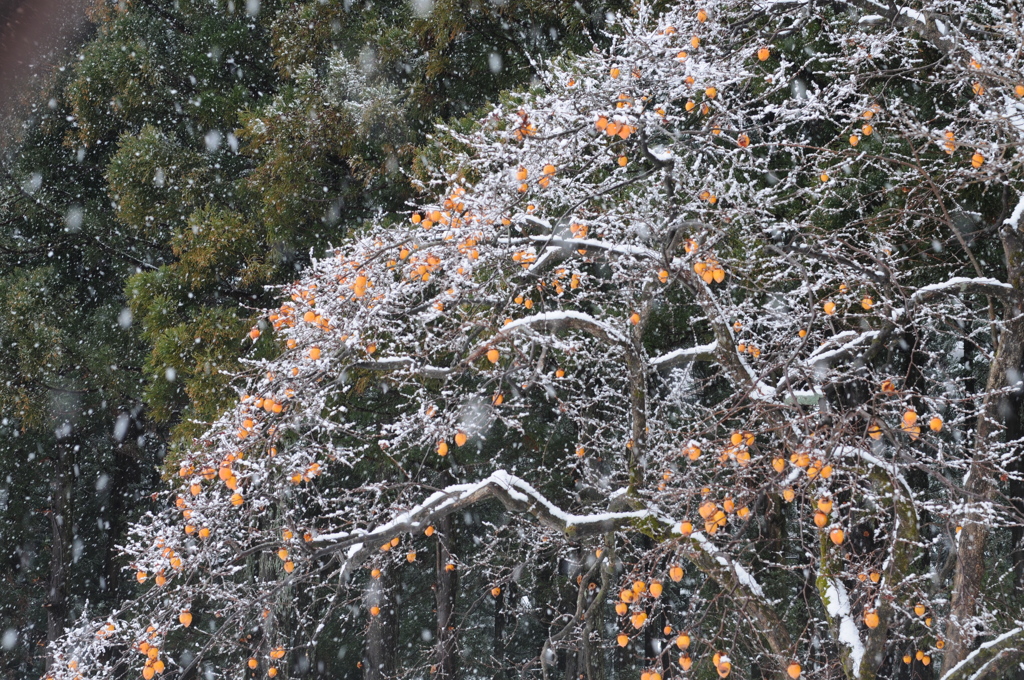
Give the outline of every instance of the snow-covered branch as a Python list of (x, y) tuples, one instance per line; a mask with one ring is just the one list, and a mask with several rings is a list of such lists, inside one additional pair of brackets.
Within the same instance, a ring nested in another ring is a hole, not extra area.
[(544, 527), (558, 532), (573, 540), (587, 536), (598, 535), (617, 530), (628, 524), (655, 516), (649, 511), (608, 512), (580, 515), (565, 512), (524, 480), (503, 470), (497, 470), (485, 479), (475, 483), (453, 485), (436, 492), (416, 506), (369, 532), (356, 534), (325, 534), (316, 538), (317, 544), (329, 544), (315, 550), (314, 558), (345, 551), (346, 572), (350, 573), (371, 554), (400, 533), (419, 531), (442, 516), (491, 499), (499, 500), (508, 510), (533, 515)]
[(843, 660), (843, 665), (848, 678), (855, 680), (860, 679), (865, 652), (865, 647), (854, 618), (849, 596), (843, 583), (832, 577), (819, 575), (818, 586), (821, 598), (833, 628), (836, 632), (836, 640), (840, 647)]
[(495, 341), (524, 329), (539, 330), (552, 333), (570, 329), (581, 330), (610, 343), (624, 345), (628, 342), (623, 334), (607, 324), (587, 314), (580, 312), (567, 310), (536, 314), (515, 320), (505, 325), (495, 336)]
[(928, 302), (942, 295), (970, 294), (991, 296), (1010, 304), (1017, 304), (1020, 300), (1021, 293), (1010, 284), (991, 278), (954, 277), (945, 281), (921, 287), (912, 294), (911, 300), (916, 303)]
[(678, 366), (696, 361), (713, 361), (717, 347), (717, 341), (705, 345), (677, 349), (649, 360), (651, 367), (661, 371), (667, 371)]
[(1006, 673), (1010, 673), (1011, 665), (1016, 663), (1024, 652), (1024, 627), (1019, 626), (1009, 630), (993, 639), (981, 644), (961, 661), (940, 676), (940, 680), (983, 680), (1007, 677)]

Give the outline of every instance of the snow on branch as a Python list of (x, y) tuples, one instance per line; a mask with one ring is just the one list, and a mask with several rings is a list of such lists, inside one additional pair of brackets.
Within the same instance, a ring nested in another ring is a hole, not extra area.
[(993, 278), (983, 277), (954, 277), (944, 282), (923, 286), (913, 293), (911, 300), (916, 303), (927, 302), (939, 296), (961, 293), (992, 296), (1000, 299), (1008, 303), (1016, 303), (1021, 297), (1011, 284), (1002, 282)]
[(317, 536), (316, 542), (331, 544), (317, 550), (315, 558), (348, 549), (346, 570), (350, 572), (377, 549), (378, 545), (389, 541), (398, 533), (418, 531), (440, 517), (490, 499), (497, 499), (509, 510), (531, 514), (544, 526), (572, 538), (607, 533), (635, 521), (650, 517), (654, 514), (648, 510), (600, 513), (580, 515), (565, 512), (524, 480), (503, 470), (497, 470), (485, 479), (474, 483), (452, 485), (431, 495), (420, 504), (367, 533), (336, 533)]
[(407, 370), (413, 373), (432, 379), (441, 379), (452, 375), (452, 369), (448, 369), (424, 364), (411, 357), (386, 357), (376, 361), (361, 361), (350, 365), (349, 368), (356, 370), (362, 370), (382, 372), (389, 372)]
[(966, 51), (949, 35), (945, 22), (935, 18), (934, 13), (918, 11), (908, 7), (894, 4), (885, 4), (870, 0), (848, 0), (849, 5), (868, 11), (878, 13), (870, 15), (864, 19), (876, 17), (880, 14), (894, 25), (913, 30), (934, 47), (950, 57), (960, 57)]
[(612, 243), (594, 239), (568, 239), (557, 237), (533, 236), (529, 239), (538, 244), (544, 244), (568, 250), (598, 251), (615, 254), (642, 257), (660, 261), (661, 254), (651, 249), (629, 244)]
[(587, 314), (574, 311), (561, 311), (541, 313), (518, 319), (506, 325), (495, 335), (494, 342), (499, 341), (507, 335), (525, 328), (543, 330), (547, 332), (557, 332), (563, 329), (571, 329), (582, 330), (606, 341), (622, 345), (627, 344), (627, 340), (619, 331)]
[(677, 366), (696, 361), (714, 361), (718, 344), (716, 340), (711, 343), (688, 348), (680, 348), (672, 351), (650, 360), (650, 366), (660, 371), (667, 371)]
[(1003, 223), (1016, 231), (1022, 228), (1022, 218), (1024, 218), (1024, 194), (1023, 192), (1016, 206), (1010, 216)]
[(487, 341), (478, 345), (459, 366), (452, 368), (444, 368), (425, 364), (412, 357), (404, 356), (386, 357), (376, 361), (362, 361), (349, 365), (350, 369), (383, 372), (407, 371), (432, 379), (441, 379), (449, 377), (459, 368), (477, 359), (484, 354), (494, 345), (502, 341), (511, 334), (525, 330), (539, 330), (547, 332), (557, 332), (568, 329), (582, 330), (598, 338), (617, 345), (627, 345), (626, 338), (619, 332), (607, 324), (587, 314), (568, 310), (564, 311), (540, 313), (519, 319), (507, 324)]
[[(579, 515), (563, 510), (523, 479), (504, 470), (497, 470), (486, 478), (474, 483), (452, 485), (434, 493), (419, 504), (369, 532), (324, 534), (315, 538), (316, 543), (329, 543), (316, 551), (314, 558), (345, 552), (345, 561), (342, 573), (349, 574), (383, 545), (400, 533), (420, 531), (443, 516), (488, 500), (498, 500), (510, 511), (530, 514), (544, 526), (573, 539), (608, 533), (644, 521), (653, 521), (658, 530), (666, 535), (678, 533), (678, 523), (647, 508), (624, 512), (608, 512)], [(717, 548), (699, 531), (682, 540), (687, 556), (697, 567), (722, 584), (756, 621), (776, 653), (782, 656), (790, 646), (789, 638), (777, 615), (768, 604), (760, 584), (744, 567)]]
[(829, 617), (833, 620), (839, 643), (843, 649), (851, 673), (850, 677), (856, 678), (860, 676), (860, 671), (865, 652), (865, 648), (852, 613), (850, 600), (844, 585), (836, 579), (822, 576), (819, 579), (819, 588), (822, 592), (822, 599)]
[(690, 548), (685, 552), (689, 560), (703, 572), (716, 581), (734, 597), (744, 612), (755, 624), (755, 629), (765, 637), (773, 653), (778, 656), (783, 667), (787, 664), (785, 660), (791, 652), (791, 640), (781, 619), (767, 601), (760, 585), (750, 573), (727, 554), (719, 549), (701, 532), (694, 532), (684, 544)]
[(715, 559), (718, 564), (733, 572), (737, 583), (747, 588), (754, 594), (761, 598), (765, 597), (760, 585), (747, 570), (733, 560), (729, 558), (727, 554), (718, 550), (702, 533), (698, 532), (693, 535), (693, 540), (702, 550)]
[[(861, 346), (875, 341), (881, 336), (881, 331), (872, 330), (857, 334), (854, 330), (838, 334), (814, 351), (803, 363), (805, 368), (817, 368), (829, 366), (832, 362), (850, 358), (853, 354), (854, 350)], [(839, 341), (845, 341), (835, 349), (825, 349)]]
[(939, 680), (980, 680), (986, 678), (1006, 677), (999, 673), (1010, 671), (1008, 665), (1024, 653), (1024, 627), (1018, 626), (987, 642), (981, 644), (961, 661), (942, 675)]

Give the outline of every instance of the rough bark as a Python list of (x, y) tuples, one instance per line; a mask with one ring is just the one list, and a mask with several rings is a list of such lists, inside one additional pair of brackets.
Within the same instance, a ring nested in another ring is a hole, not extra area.
[[(435, 591), (437, 629), (436, 634), (434, 677), (440, 680), (453, 680), (457, 672), (457, 639), (453, 625), (456, 602), (458, 574), (457, 570), (447, 570), (447, 564), (454, 564), (452, 549), (454, 524), (450, 514), (440, 517), (436, 527), (438, 537), (436, 551), (435, 570), (436, 574)], [(499, 610), (496, 614), (495, 637), (496, 655), (502, 635), (497, 626), (501, 615)]]
[[(994, 475), (988, 456), (989, 444), (1004, 436), (1005, 415), (1002, 406), (1006, 396), (1004, 389), (1019, 378), (1019, 371), (1024, 359), (1024, 307), (1019, 298), (1005, 303), (1004, 321), (989, 371), (982, 411), (978, 420), (974, 459), (964, 485), (966, 500), (972, 503), (990, 503), (997, 497)], [(973, 620), (977, 613), (977, 603), (985, 572), (985, 548), (989, 531), (987, 522), (975, 513), (964, 518), (958, 542), (950, 614), (950, 625), (945, 665), (951, 669), (965, 659), (974, 646), (977, 633)], [(1002, 224), (1000, 231), (1009, 282), (1016, 291), (1024, 290), (1024, 253), (1019, 235), (1012, 225)]]
[(1010, 668), (1024, 653), (1024, 628), (1016, 628), (997, 638), (982, 644), (957, 664), (952, 666), (941, 676), (941, 680), (985, 680), (997, 678), (1009, 677)]
[(398, 616), (398, 603), (395, 598), (397, 587), (393, 570), (384, 570), (379, 579), (371, 580), (365, 597), (367, 610), (374, 606), (379, 607), (379, 613), (375, 616), (371, 615), (366, 635), (363, 663), (363, 680), (383, 680), (394, 677), (397, 666), (398, 634), (399, 623)]

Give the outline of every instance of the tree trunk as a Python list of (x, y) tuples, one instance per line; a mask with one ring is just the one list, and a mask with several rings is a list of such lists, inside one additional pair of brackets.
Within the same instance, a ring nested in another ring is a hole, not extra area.
[[(434, 677), (440, 680), (454, 680), (457, 670), (457, 640), (453, 625), (457, 591), (458, 570), (448, 570), (446, 565), (455, 563), (452, 553), (454, 523), (450, 514), (446, 514), (438, 522), (436, 526), (437, 545), (435, 567), (436, 578), (435, 589), (437, 633), (435, 653), (436, 657)], [(496, 653), (500, 633), (497, 628), (497, 613), (495, 631)]]
[(566, 680), (579, 680), (579, 663), (578, 652), (571, 648), (564, 650), (564, 661), (563, 678)]
[[(1020, 369), (1024, 359), (1024, 320), (1020, 317), (1024, 310), (1019, 303), (1007, 306), (988, 378), (982, 412), (977, 426), (976, 451), (965, 485), (966, 499), (969, 503), (990, 503), (996, 498), (994, 472), (989, 464), (987, 454), (990, 442), (1003, 435), (1002, 431), (1007, 420), (1004, 403), (1008, 399), (1001, 392), (1004, 388), (1020, 380)], [(950, 614), (951, 622), (944, 668), (951, 668), (964, 659), (974, 646), (977, 631), (973, 620), (977, 613), (977, 600), (983, 580), (985, 567), (984, 560), (988, 526), (984, 518), (969, 516), (964, 518), (959, 538)], [(1019, 292), (1024, 285), (1024, 253), (1020, 239), (1013, 228), (1004, 224), (1000, 230), (1008, 274), (1008, 282)]]
[[(1011, 528), (1012, 550), (1012, 561), (1014, 568), (1014, 585), (1017, 590), (1024, 589), (1024, 526), (1016, 525)], [(1021, 392), (1009, 396), (1006, 405), (1007, 414), (1006, 431), (1006, 437), (1008, 441), (1020, 441), (1024, 432), (1022, 427), (1021, 414), (1022, 403)], [(1009, 484), (1009, 495), (1016, 510), (1020, 515), (1024, 517), (1024, 481), (1012, 477)], [(1018, 457), (1010, 467), (1011, 471), (1019, 474), (1024, 472), (1024, 461)]]
[[(974, 646), (974, 640), (978, 634), (972, 621), (977, 613), (978, 597), (985, 574), (985, 541), (988, 537), (988, 521), (970, 516), (964, 519), (956, 548), (956, 566), (953, 575), (953, 588), (950, 615), (951, 622), (948, 651), (945, 658), (945, 668), (951, 668), (963, 660)], [(1000, 434), (1000, 404), (1003, 399), (992, 393), (1006, 386), (1007, 367), (1019, 367), (1024, 343), (1024, 323), (1017, 321), (1007, 324), (1002, 334), (989, 375), (984, 409), (978, 423), (977, 454), (971, 468), (965, 488), (968, 503), (990, 503), (994, 501), (996, 489), (993, 480), (994, 473), (985, 456), (989, 441)]]
[(398, 646), (398, 603), (396, 599), (397, 585), (393, 569), (383, 570), (380, 579), (371, 579), (365, 598), (366, 608), (379, 607), (379, 613), (375, 616), (371, 615), (366, 637), (363, 672), (363, 680), (381, 680), (394, 677), (397, 666)]
[(114, 463), (110, 475), (107, 496), (101, 516), (105, 521), (104, 568), (104, 575), (106, 590), (115, 601), (119, 596), (124, 578), (124, 570), (118, 559), (119, 552), (117, 546), (122, 540), (134, 502), (132, 498), (132, 490), (140, 481), (141, 462), (144, 454), (135, 437), (129, 436), (115, 450), (113, 457)]
[[(279, 662), (269, 661), (269, 654), (272, 648), (280, 644), (288, 646), (290, 642), (282, 636), (282, 631), (288, 629), (279, 618), (287, 610), (283, 607), (289, 599), (291, 588), (284, 588), (274, 602), (267, 606), (267, 611), (261, 622), (260, 658), (264, 659), (263, 666), (256, 672), (265, 674), (270, 667), (287, 666), (287, 657)], [(276, 555), (261, 552), (248, 558), (247, 562), (252, 573), (250, 577), (253, 581), (269, 583), (278, 577), (280, 562)], [(198, 667), (194, 667), (193, 677), (198, 677)]]
[(510, 584), (506, 584), (500, 593), (495, 599), (494, 622), (494, 641), (493, 639), (494, 656), (498, 663), (498, 667), (495, 676), (495, 680), (505, 680), (509, 677), (506, 671), (508, 665), (505, 658), (506, 654), (504, 635), (506, 621), (505, 610), (505, 599), (511, 595), (509, 592)]
[[(605, 667), (604, 650), (600, 642), (600, 636), (596, 641), (592, 638), (604, 629), (603, 598), (585, 624), (583, 645), (581, 653), (583, 670), (587, 680), (603, 680), (605, 676)], [(666, 673), (663, 677), (669, 677)]]
[[(67, 585), (71, 556), (71, 506), (73, 479), (72, 470), (73, 466), (74, 441), (70, 439), (55, 444), (53, 459), (54, 470), (50, 483), (49, 506), (48, 512), (51, 528), (51, 548), (50, 571), (45, 605), (47, 612), (47, 640), (49, 649), (63, 633), (68, 614)], [(48, 650), (46, 661), (46, 670), (50, 671), (54, 662), (52, 655)]]

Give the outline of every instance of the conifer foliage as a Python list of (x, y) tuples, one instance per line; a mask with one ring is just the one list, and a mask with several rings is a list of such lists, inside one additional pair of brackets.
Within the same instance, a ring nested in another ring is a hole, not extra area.
[[(937, 3), (929, 13), (850, 2), (817, 7), (716, 2), (655, 13), (643, 5), (611, 26), (609, 48), (547, 63), (535, 89), (509, 95), (474, 120), (443, 127), (422, 157), (422, 201), (403, 215), (387, 215), (314, 261), (249, 338), (271, 335), (280, 354), (250, 361), (238, 379), (239, 398), (181, 459), (163, 508), (135, 526), (124, 551), (144, 591), (108, 616), (84, 617), (55, 648), (54, 679), (101, 678), (203, 670), (214, 677), (299, 674), (341, 619), (373, 631), (436, 604), (402, 585), (430, 567), (422, 555), (437, 550), (433, 579), (464, 573), (452, 620), (437, 601), (437, 644), (387, 652), (409, 666), (387, 670), (417, 676), (446, 671), (451, 645), (482, 650), (473, 657), (526, 677), (772, 677), (845, 678), (906, 677), (940, 667), (943, 678), (998, 677), (1024, 648), (1020, 597), (1013, 589), (1020, 466), (1019, 382), (1024, 357), (1021, 136), (1024, 129), (1019, 32), (1002, 5)], [(515, 631), (496, 630), (492, 647), (469, 637), (491, 601), (521, 622)], [(476, 543), (452, 558), (446, 543), (454, 515), (489, 511), (472, 529)], [(385, 665), (378, 650), (363, 658), (369, 678)]]

